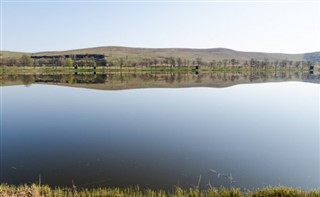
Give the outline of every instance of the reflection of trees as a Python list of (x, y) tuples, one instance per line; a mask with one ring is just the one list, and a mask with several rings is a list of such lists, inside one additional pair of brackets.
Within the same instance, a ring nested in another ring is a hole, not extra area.
[(128, 88), (133, 87), (159, 87), (163, 86), (172, 87), (185, 87), (194, 85), (199, 86), (217, 86), (221, 87), (244, 83), (253, 83), (273, 81), (285, 81), (290, 80), (301, 81), (305, 80), (319, 83), (320, 79), (318, 74), (309, 74), (301, 72), (279, 72), (281, 71), (273, 72), (259, 72), (254, 70), (250, 72), (201, 72), (198, 74), (191, 72), (164, 72), (152, 73), (148, 72), (122, 73), (110, 73), (106, 74), (80, 73), (76, 75), (68, 74), (32, 74), (28, 75), (26, 74), (22, 75), (16, 74), (4, 74), (1, 76), (4, 84), (15, 81), (27, 85), (34, 83), (64, 84), (72, 86), (74, 84), (104, 84), (107, 90), (108, 86)]
[(67, 83), (69, 84), (73, 84), (74, 80), (74, 75), (70, 74), (68, 77)]
[(286, 79), (286, 73), (285, 72), (281, 72), (280, 74), (280, 78), (285, 79)]
[(210, 73), (210, 77), (212, 80), (216, 80), (214, 79), (216, 78), (212, 72)]
[(32, 75), (23, 75), (22, 80), (22, 81), (25, 86), (29, 86), (33, 84), (35, 81), (35, 77)]
[(202, 81), (203, 75), (197, 75), (195, 83), (196, 82), (197, 83), (201, 83)]
[(70, 83), (68, 84), (76, 83), (80, 83), (78, 84), (84, 83), (88, 84), (95, 83), (103, 83), (106, 81), (107, 75), (105, 74), (96, 75), (90, 74), (91, 75), (85, 74), (80, 74), (76, 75), (70, 74), (54, 74), (56, 75), (48, 74), (36, 74), (24, 75), (14, 74), (12, 75), (5, 75), (4, 77), (4, 81), (22, 81), (23, 84), (25, 84), (29, 85), (33, 83), (66, 83), (64, 84)]
[(169, 78), (168, 76), (167, 82), (171, 84), (174, 83), (175, 79), (175, 77), (173, 73), (170, 73)]
[(224, 71), (222, 80), (226, 82), (227, 81), (228, 81), (226, 73)]
[(231, 75), (230, 80), (233, 81), (240, 79), (239, 78), (239, 76), (235, 75)]
[(177, 80), (178, 84), (179, 83), (183, 80), (182, 79), (181, 73), (178, 73)]
[(218, 80), (221, 80), (222, 78), (222, 74), (219, 72), (217, 76)]

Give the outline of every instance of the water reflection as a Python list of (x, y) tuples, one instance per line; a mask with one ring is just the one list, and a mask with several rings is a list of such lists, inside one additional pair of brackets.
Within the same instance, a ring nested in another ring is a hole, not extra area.
[(299, 81), (315, 83), (319, 83), (320, 79), (320, 74), (311, 74), (308, 72), (269, 72), (203, 72), (199, 73), (191, 72), (165, 72), (156, 73), (150, 72), (139, 72), (127, 73), (123, 72), (97, 73), (85, 73), (63, 74), (13, 74), (1, 76), (3, 85), (18, 84), (24, 84), (28, 86), (37, 83), (42, 83), (67, 86), (79, 87), (110, 90), (123, 89), (144, 88), (167, 87), (171, 88), (186, 87), (226, 87), (240, 84), (251, 83), (273, 82), (294, 81)]
[[(176, 185), (186, 187), (197, 185), (201, 174), (201, 187), (205, 188), (209, 182), (213, 186), (234, 186), (250, 188), (281, 184), (296, 187), (311, 188), (320, 187), (319, 174), (319, 82), (319, 75), (299, 72), (215, 73), (141, 73), (54, 74), (28, 75), (2, 75), (3, 84), (2, 91), (3, 104), (2, 111), (2, 143), (1, 182), (16, 184), (37, 182), (40, 174), (44, 184), (70, 186), (73, 182), (79, 187), (114, 186), (124, 187), (138, 184), (142, 187), (169, 189)], [(190, 88), (172, 89), (172, 87), (228, 87), (234, 87), (220, 89), (210, 88)], [(83, 88), (111, 90), (139, 88), (149, 88), (120, 91), (98, 91)], [(264, 83), (264, 82), (298, 81), (286, 83)], [(232, 86), (246, 83), (258, 83), (256, 84)], [(81, 88), (62, 87), (60, 86), (85, 87)], [(24, 84), (29, 86), (10, 86)]]

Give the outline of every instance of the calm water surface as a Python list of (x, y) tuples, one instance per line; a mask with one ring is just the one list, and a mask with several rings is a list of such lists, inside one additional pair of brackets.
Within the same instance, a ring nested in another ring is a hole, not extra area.
[[(138, 89), (112, 91), (108, 90), (96, 90), (48, 85), (14, 86), (2, 87), (2, 135), (1, 182), (16, 184), (38, 182), (39, 174), (43, 184), (66, 186), (71, 186), (72, 182), (79, 187), (139, 185), (143, 187), (170, 189), (175, 185), (186, 187), (197, 184), (201, 174), (201, 186), (205, 187), (209, 180), (213, 186), (236, 186), (250, 188), (278, 184), (296, 187), (311, 188), (320, 187), (319, 174), (319, 84), (295, 82), (239, 85), (225, 88)], [(231, 173), (234, 181), (229, 181)]]

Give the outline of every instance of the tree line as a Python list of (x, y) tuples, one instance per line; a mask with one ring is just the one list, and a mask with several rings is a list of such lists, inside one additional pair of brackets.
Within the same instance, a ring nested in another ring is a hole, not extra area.
[(127, 58), (118, 58), (108, 62), (105, 59), (104, 62), (97, 62), (93, 59), (87, 58), (79, 60), (73, 60), (70, 58), (40, 59), (33, 59), (27, 55), (23, 55), (20, 57), (13, 57), (1, 58), (0, 65), (9, 67), (18, 66), (24, 67), (31, 66), (55, 66), (59, 67), (86, 66), (96, 66), (103, 65), (111, 67), (117, 66), (120, 67), (125, 67), (160, 68), (190, 68), (196, 66), (204, 68), (213, 69), (245, 68), (258, 69), (269, 69), (273, 68), (276, 69), (299, 68), (305, 68), (311, 66), (319, 66), (319, 62), (305, 61), (279, 60), (267, 60), (269, 59), (260, 60), (252, 58), (249, 60), (241, 60), (233, 58), (231, 59), (225, 59), (219, 60), (203, 61), (201, 57), (192, 60), (184, 58), (178, 57), (163, 57), (151, 59), (149, 58), (143, 58), (139, 60), (127, 60)]
[(96, 66), (101, 66), (106, 65), (106, 60), (100, 60), (98, 61), (92, 58), (85, 58), (77, 60), (73, 60), (72, 58), (62, 58), (64, 57), (56, 58), (49, 58), (33, 59), (29, 56), (27, 55), (23, 55), (20, 57), (13, 57), (1, 58), (0, 66), (6, 66), (11, 67), (15, 66), (20, 67), (26, 67), (31, 66), (36, 67), (43, 66), (64, 67), (68, 67), (77, 66), (81, 67), (82, 66), (87, 66), (91, 67)]
[(320, 62), (308, 61), (303, 61), (281, 60), (267, 60), (269, 59), (260, 60), (252, 58), (250, 60), (228, 59), (216, 60), (214, 59), (210, 61), (204, 61), (199, 57), (193, 60), (180, 58), (180, 57), (175, 58), (173, 57), (164, 57), (159, 59), (150, 59), (146, 58), (139, 60), (135, 61), (131, 60), (128, 61), (123, 58), (116, 59), (112, 62), (108, 62), (110, 66), (128, 67), (139, 67), (152, 68), (156, 67), (179, 68), (187, 68), (197, 66), (204, 68), (213, 69), (223, 69), (234, 68), (232, 69), (241, 68), (264, 69), (269, 69), (273, 68), (276, 69), (299, 68), (305, 68), (311, 66), (319, 66)]

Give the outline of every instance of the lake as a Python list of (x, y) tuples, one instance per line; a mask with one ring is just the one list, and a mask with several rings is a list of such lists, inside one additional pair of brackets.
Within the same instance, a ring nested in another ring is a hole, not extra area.
[(279, 74), (275, 77), (274, 73), (257, 74), (229, 73), (178, 74), (118, 73), (88, 74), (82, 75), (77, 73), (73, 75), (6, 75), (1, 90), (2, 96), (1, 151), (1, 182), (11, 184), (38, 183), (41, 176), (41, 183), (53, 186), (75, 186), (82, 187), (115, 186), (123, 187), (139, 185), (143, 188), (151, 188), (171, 190), (174, 186), (188, 187), (199, 184), (203, 188), (207, 188), (209, 181), (214, 186), (238, 187), (252, 189), (257, 187), (283, 185), (307, 189), (320, 187), (319, 108), (320, 75), (296, 74)]

